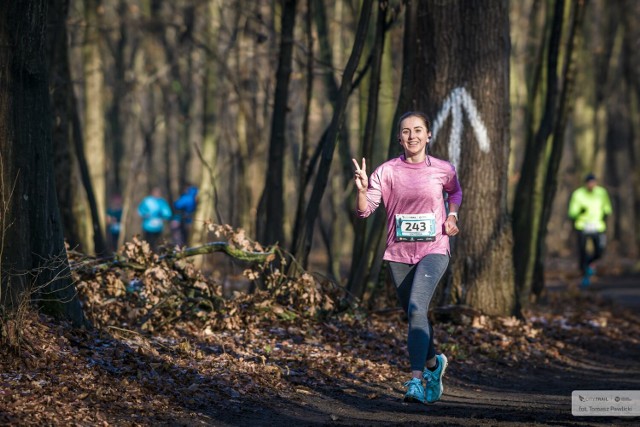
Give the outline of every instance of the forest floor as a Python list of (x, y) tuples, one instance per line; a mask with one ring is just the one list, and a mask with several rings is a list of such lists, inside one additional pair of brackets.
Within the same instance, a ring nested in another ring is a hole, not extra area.
[[(130, 288), (123, 274), (101, 273), (100, 277), (77, 276), (79, 291), (94, 330), (77, 329), (39, 314), (27, 313), (23, 321), (20, 349), (0, 348), (0, 425), (250, 425), (263, 426), (352, 425), (365, 426), (430, 424), (455, 426), (596, 425), (639, 425), (638, 417), (581, 417), (571, 415), (571, 393), (575, 390), (640, 390), (640, 275), (629, 273), (599, 277), (588, 290), (578, 290), (576, 278), (563, 272), (549, 277), (545, 299), (525, 312), (525, 320), (473, 316), (436, 324), (437, 347), (450, 358), (442, 400), (429, 405), (403, 403), (403, 382), (407, 380), (406, 323), (398, 309), (369, 313), (358, 310), (328, 310), (326, 314), (306, 315), (297, 303), (330, 305), (330, 301), (309, 291), (310, 276), (300, 289), (288, 283), (287, 292), (258, 293), (261, 299), (237, 296), (232, 303), (219, 301), (214, 311), (194, 310), (193, 302), (202, 307), (204, 301), (191, 291), (178, 309), (160, 309), (171, 305), (158, 292), (149, 292), (151, 274), (160, 282), (155, 289), (171, 289), (168, 270), (145, 271), (145, 288)], [(202, 277), (182, 266), (181, 281), (193, 277), (192, 288), (205, 292)]]

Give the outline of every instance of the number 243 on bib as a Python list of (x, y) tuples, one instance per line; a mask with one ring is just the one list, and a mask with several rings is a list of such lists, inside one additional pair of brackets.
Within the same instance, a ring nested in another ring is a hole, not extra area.
[(434, 241), (436, 234), (436, 227), (435, 214), (431, 213), (426, 214), (398, 214), (395, 216), (396, 232), (396, 241)]

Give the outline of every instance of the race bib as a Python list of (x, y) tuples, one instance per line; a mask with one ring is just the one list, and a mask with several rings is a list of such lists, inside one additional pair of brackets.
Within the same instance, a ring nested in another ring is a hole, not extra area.
[(163, 227), (163, 220), (160, 218), (155, 217), (149, 219), (147, 224), (148, 228), (153, 229), (162, 229)]
[(426, 214), (395, 214), (396, 236), (396, 241), (434, 241), (436, 234), (436, 227), (435, 214), (431, 213)]
[(584, 226), (583, 232), (586, 233), (591, 233), (589, 234), (597, 233), (599, 230), (598, 224), (594, 222), (587, 222)]

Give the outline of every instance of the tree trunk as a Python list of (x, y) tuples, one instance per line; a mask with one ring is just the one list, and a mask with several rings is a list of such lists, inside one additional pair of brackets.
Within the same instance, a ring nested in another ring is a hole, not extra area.
[[(325, 69), (322, 73), (327, 98), (334, 112), (338, 107), (340, 90), (334, 74), (335, 66), (334, 51), (339, 52), (342, 47), (341, 39), (333, 33), (333, 46), (330, 39), (330, 31), (328, 23), (325, 2), (321, 0), (309, 0), (308, 5), (313, 8), (313, 21), (317, 29), (319, 49), (318, 65), (323, 64)], [(300, 179), (298, 195), (298, 202), (296, 208), (292, 241), (297, 241), (301, 226), (304, 220), (307, 190), (321, 152), (327, 140), (328, 127), (323, 133), (313, 155), (308, 161), (306, 157), (300, 160)], [(330, 184), (335, 188), (344, 187), (350, 180), (352, 171), (351, 166), (350, 139), (348, 127), (342, 127), (340, 131), (339, 159), (342, 174), (334, 175), (333, 179), (340, 181), (338, 185)], [(328, 259), (336, 259), (334, 252), (339, 252), (342, 245), (342, 239), (337, 239), (330, 238), (326, 246)], [(335, 199), (344, 200), (342, 196), (343, 190), (339, 190), (337, 195), (333, 192), (327, 197), (333, 197), (331, 201), (334, 205), (338, 203)], [(339, 233), (343, 236), (341, 225), (337, 227), (332, 223), (330, 227), (334, 230), (330, 233)], [(343, 3), (338, 1), (335, 5), (337, 15), (341, 13)], [(312, 78), (307, 84), (312, 85)], [(351, 91), (357, 86), (353, 85)], [(310, 20), (307, 25), (312, 25)], [(308, 71), (312, 72), (313, 68)]]
[(296, 219), (294, 222), (294, 230), (297, 219), (297, 213), (302, 211), (305, 198), (304, 195), (307, 186), (306, 173), (309, 165), (310, 131), (311, 112), (313, 96), (314, 74), (314, 68), (315, 64), (314, 57), (314, 43), (313, 32), (314, 0), (307, 0), (306, 4), (307, 8), (305, 19), (305, 28), (306, 46), (307, 52), (305, 58), (306, 62), (305, 66), (305, 105), (302, 124), (302, 139), (299, 158), (297, 162), (298, 171), (297, 182), (298, 203), (296, 207)]
[(99, 21), (98, 14), (101, 0), (85, 0), (85, 36), (83, 52), (85, 101), (85, 109), (83, 133), (84, 145), (84, 153), (92, 153), (86, 159), (93, 194), (95, 198), (95, 209), (92, 205), (92, 216), (95, 250), (96, 254), (106, 254), (106, 246), (104, 238), (106, 205), (106, 167), (104, 99), (104, 80), (102, 62), (100, 55), (100, 36), (98, 27)]
[[(69, 103), (72, 125), (72, 139), (75, 150), (75, 155), (77, 159), (80, 173), (80, 177), (86, 194), (89, 209), (82, 211), (87, 215), (80, 221), (87, 221), (90, 225), (91, 223), (93, 250), (97, 255), (106, 253), (106, 244), (103, 232), (101, 227), (100, 214), (97, 199), (94, 191), (85, 149), (84, 138), (79, 114), (74, 94), (72, 94), (73, 100)], [(91, 248), (85, 247), (82, 252), (91, 253)]]
[[(362, 157), (372, 161), (374, 150), (375, 132), (377, 124), (380, 86), (380, 81), (382, 66), (383, 51), (385, 43), (385, 30), (387, 11), (387, 2), (378, 1), (377, 19), (374, 42), (372, 48), (373, 56), (371, 72), (369, 78), (369, 85), (367, 115), (364, 128), (364, 134), (361, 151), (356, 155), (358, 161)], [(365, 259), (365, 248), (367, 233), (367, 221), (358, 218), (354, 225), (354, 234), (352, 250), (352, 260), (347, 288), (351, 294), (359, 298), (363, 297), (366, 283), (362, 276), (362, 270), (357, 267)]]
[(199, 183), (198, 202), (194, 218), (191, 241), (195, 245), (203, 245), (207, 240), (207, 232), (204, 221), (210, 219), (222, 224), (223, 220), (220, 210), (217, 187), (218, 178), (217, 161), (218, 154), (217, 145), (218, 136), (216, 123), (218, 119), (217, 109), (218, 105), (220, 68), (218, 61), (218, 50), (216, 44), (220, 22), (220, 11), (214, 1), (209, 1), (206, 7), (205, 15), (209, 24), (207, 43), (208, 48), (203, 50), (205, 69), (205, 73), (203, 86), (204, 92), (202, 99), (203, 104), (202, 148), (197, 150), (203, 169)]
[(86, 201), (80, 196), (82, 192), (78, 175), (72, 140), (72, 118), (75, 100), (69, 66), (66, 23), (69, 0), (49, 0), (49, 23), (50, 35), (49, 42), (51, 70), (50, 74), (51, 78), (50, 84), (53, 121), (53, 134), (54, 162), (56, 187), (62, 221), (66, 240), (72, 248), (78, 247), (85, 248), (94, 244), (85, 240), (86, 236), (76, 216), (78, 209), (88, 211)]
[[(205, 62), (206, 54), (204, 49), (194, 40), (206, 32), (213, 32), (207, 19), (208, 15), (205, 11), (208, 6), (206, 3), (201, 5), (199, 4), (191, 8), (193, 15), (193, 30), (189, 35), (191, 42), (189, 51), (188, 72), (184, 77), (188, 83), (188, 91), (186, 96), (183, 100), (186, 117), (180, 148), (182, 170), (181, 185), (181, 192), (189, 185), (196, 185), (201, 179), (203, 169), (200, 165), (200, 160), (195, 154), (194, 146), (203, 144), (204, 115), (203, 110), (205, 104), (204, 97), (206, 93), (205, 86), (206, 63)], [(185, 236), (188, 246), (191, 241), (191, 235)], [(194, 230), (192, 225), (189, 235)], [(209, 46), (215, 46), (214, 42)]]
[[(334, 111), (338, 108), (340, 93), (339, 85), (335, 75), (336, 68), (341, 67), (342, 61), (344, 46), (340, 32), (343, 31), (342, 25), (338, 25), (337, 22), (341, 22), (344, 18), (343, 14), (344, 4), (343, 0), (334, 3), (336, 16), (335, 18), (338, 34), (327, 21), (327, 11), (325, 2), (322, 0), (315, 0), (314, 14), (314, 18), (317, 29), (319, 49), (319, 64), (323, 64), (326, 69), (324, 73), (322, 73), (326, 91), (326, 95)], [(340, 143), (338, 147), (340, 155), (339, 157), (341, 174), (336, 174), (336, 179), (341, 175), (344, 184), (350, 182), (352, 175), (352, 164), (351, 160), (349, 127), (345, 126), (340, 129), (339, 137)]]
[(113, 58), (112, 83), (113, 98), (107, 111), (108, 125), (107, 123), (108, 142), (110, 158), (108, 162), (110, 181), (113, 186), (108, 195), (121, 194), (124, 185), (122, 181), (121, 170), (121, 164), (125, 150), (125, 127), (126, 117), (123, 106), (127, 98), (126, 72), (128, 72), (127, 49), (131, 49), (134, 53), (137, 48), (137, 38), (130, 36), (131, 29), (130, 22), (129, 8), (125, 0), (119, 0), (116, 7), (117, 25), (118, 30), (113, 39), (107, 38), (110, 53)]
[[(562, 29), (564, 18), (564, 0), (556, 0), (548, 45), (546, 80), (545, 92), (543, 113), (535, 133), (530, 136), (527, 142), (520, 180), (516, 191), (513, 215), (514, 246), (513, 251), (518, 302), (521, 307), (528, 304), (534, 290), (538, 295), (543, 287), (544, 238), (556, 187), (556, 177), (562, 153), (563, 136), (569, 105), (569, 95), (573, 84), (572, 63), (572, 51), (576, 40), (575, 35), (583, 15), (584, 4), (581, 0), (577, 2), (575, 11), (572, 11), (571, 29), (564, 52), (565, 58), (562, 79), (557, 75), (558, 65), (562, 54), (560, 50)], [(534, 124), (530, 123), (529, 129), (535, 129)], [(538, 95), (530, 93), (531, 98)]]
[[(553, 131), (558, 97), (558, 80), (557, 71), (560, 53), (560, 40), (562, 31), (564, 0), (556, 0), (552, 20), (548, 30), (550, 34), (544, 38), (547, 42), (546, 74), (536, 73), (529, 95), (530, 107), (535, 99), (543, 99), (542, 113), (538, 119), (531, 114), (528, 118), (528, 126), (529, 130), (521, 172), (515, 195), (513, 216), (515, 279), (519, 297), (519, 304), (524, 307), (528, 304), (536, 274), (538, 260), (538, 236), (541, 231), (540, 219), (543, 208), (544, 192), (543, 182), (546, 174), (547, 161), (546, 156), (547, 142)], [(534, 120), (539, 120), (538, 125), (534, 124)]]
[(561, 79), (562, 85), (558, 100), (558, 109), (552, 136), (552, 147), (548, 157), (548, 164), (544, 178), (543, 208), (540, 221), (541, 229), (537, 239), (536, 263), (532, 291), (535, 298), (540, 296), (544, 288), (544, 265), (545, 239), (549, 222), (551, 217), (552, 208), (558, 185), (558, 174), (564, 146), (565, 134), (567, 121), (573, 107), (573, 90), (575, 86), (576, 69), (575, 62), (575, 53), (577, 45), (581, 39), (580, 35), (584, 18), (586, 0), (578, 0), (572, 3), (569, 19), (569, 33), (566, 43)]
[(263, 243), (269, 245), (277, 243), (285, 246), (283, 225), (284, 211), (284, 155), (286, 143), (285, 137), (286, 119), (288, 110), (289, 84), (292, 68), (293, 42), (293, 35), (295, 26), (296, 0), (284, 0), (281, 22), (280, 49), (278, 57), (278, 66), (276, 74), (276, 84), (272, 117), (266, 182), (257, 216), (257, 229), (258, 239)]
[(2, 279), (0, 305), (4, 310), (14, 309), (30, 295), (49, 313), (72, 320), (77, 325), (84, 324), (84, 316), (71, 279), (63, 239), (63, 232), (56, 196), (54, 179), (48, 68), (46, 61), (46, 29), (48, 13), (48, 0), (26, 0), (18, 2), (3, 2), (0, 8), (0, 94), (0, 155), (2, 160), (1, 181), (2, 203), (0, 269)]
[[(246, 227), (250, 235), (252, 233), (251, 224), (252, 194), (251, 188), (253, 181), (250, 171), (251, 162), (248, 132), (248, 120), (245, 109), (240, 106), (236, 119), (236, 147), (234, 151), (234, 163), (233, 178), (235, 182), (232, 181), (236, 192), (237, 197), (234, 203), (230, 221), (235, 224), (239, 224), (243, 227)], [(243, 100), (237, 101), (241, 104)]]
[[(629, 83), (630, 89), (630, 112), (632, 131), (632, 138), (629, 149), (629, 157), (633, 165), (637, 165), (640, 158), (640, 48), (640, 28), (637, 24), (640, 19), (640, 3), (633, 0), (625, 0), (622, 5), (624, 30), (625, 30), (623, 44), (624, 72), (625, 78)], [(632, 218), (631, 220), (635, 226), (630, 232), (634, 236), (637, 248), (640, 249), (640, 169), (636, 166), (628, 181), (634, 192), (634, 206), (629, 214)]]
[(364, 45), (372, 8), (373, 0), (364, 0), (362, 7), (355, 39), (351, 54), (343, 75), (342, 83), (340, 89), (338, 105), (334, 112), (327, 136), (326, 142), (323, 147), (318, 173), (300, 230), (296, 230), (294, 234), (296, 238), (293, 243), (293, 254), (303, 267), (307, 266), (309, 252), (311, 248), (314, 226), (319, 213), (320, 204), (327, 185), (333, 156), (339, 133), (344, 121), (344, 114), (353, 79)]
[(539, 34), (547, 34), (546, 27), (549, 20), (545, 18), (544, 0), (527, 0), (518, 2), (510, 2), (511, 12), (510, 18), (512, 47), (511, 54), (510, 84), (511, 92), (510, 102), (511, 106), (511, 121), (510, 125), (511, 137), (508, 206), (512, 209), (517, 181), (518, 171), (520, 167), (529, 130), (527, 124), (534, 113), (538, 114), (539, 110), (529, 103), (528, 94), (536, 92), (530, 85), (539, 84), (540, 80), (538, 77), (542, 68), (544, 48), (546, 40)]
[[(417, 15), (418, 1), (407, 2), (405, 14), (403, 42), (403, 55), (400, 91), (390, 131), (389, 138), (391, 142), (388, 148), (387, 158), (393, 158), (398, 151), (399, 146), (394, 142), (397, 138), (397, 130), (394, 124), (404, 112), (415, 108), (415, 99), (413, 98), (414, 70), (413, 66), (416, 59), (416, 51), (413, 44), (417, 36), (417, 30), (418, 22)], [(366, 238), (362, 255), (358, 258), (354, 258), (351, 269), (356, 271), (349, 273), (352, 275), (350, 288), (359, 287), (363, 290), (377, 282), (380, 275), (380, 269), (383, 263), (376, 261), (382, 257), (386, 237), (386, 219), (384, 210), (380, 208), (374, 214), (373, 221), (369, 220), (370, 224), (367, 228)]]
[(416, 47), (414, 91), (417, 107), (433, 114), (433, 135), (431, 144), (436, 156), (441, 157), (448, 153), (449, 158), (457, 169), (464, 195), (459, 224), (461, 235), (452, 242), (451, 284), (445, 296), (450, 303), (465, 304), (491, 315), (510, 315), (516, 312), (516, 300), (511, 253), (512, 247), (512, 235), (506, 205), (509, 150), (509, 62), (510, 46), (508, 5), (506, 1), (479, 2), (445, 2), (430, 0), (419, 2), (417, 40), (422, 41)]

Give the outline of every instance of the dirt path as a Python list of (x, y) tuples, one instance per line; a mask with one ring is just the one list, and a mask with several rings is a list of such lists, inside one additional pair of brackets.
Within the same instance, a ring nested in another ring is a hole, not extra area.
[[(468, 362), (452, 360), (445, 381), (445, 394), (440, 402), (430, 405), (409, 404), (401, 402), (403, 377), (394, 383), (370, 383), (347, 389), (340, 389), (329, 384), (315, 389), (300, 387), (294, 395), (280, 396), (258, 402), (225, 402), (220, 409), (201, 413), (198, 422), (209, 425), (276, 425), (280, 426), (337, 425), (379, 426), (388, 425), (508, 426), (547, 425), (591, 426), (598, 425), (638, 425), (640, 421), (637, 417), (574, 417), (571, 412), (571, 394), (573, 390), (640, 390), (640, 348), (617, 349), (614, 355), (594, 340), (593, 346), (584, 351), (572, 351), (570, 356), (549, 367), (514, 368), (497, 363), (480, 371)], [(599, 278), (588, 291), (610, 298), (621, 309), (640, 311), (640, 289), (638, 276)], [(559, 288), (550, 291), (564, 291)]]
[(606, 277), (596, 277), (591, 286), (585, 291), (596, 293), (605, 298), (612, 300), (615, 304), (640, 311), (640, 274), (632, 275), (614, 277), (610, 276)]
[[(0, 352), (0, 425), (93, 425), (154, 426), (158, 425), (255, 426), (295, 426), (340, 425), (359, 426), (416, 425), (481, 426), (557, 426), (640, 425), (640, 417), (573, 417), (571, 410), (571, 395), (573, 390), (640, 390), (640, 276), (599, 277), (588, 290), (578, 290), (579, 278), (567, 276), (566, 269), (557, 269), (555, 280), (550, 280), (545, 302), (526, 312), (528, 322), (506, 319), (475, 318), (472, 325), (441, 324), (436, 335), (450, 362), (442, 400), (432, 405), (402, 403), (406, 373), (406, 324), (397, 310), (356, 319), (357, 313), (313, 322), (300, 317), (295, 321), (265, 320), (242, 329), (217, 330), (207, 335), (195, 323), (184, 321), (161, 333), (151, 334), (127, 329), (122, 317), (107, 317), (120, 323), (98, 330), (78, 330), (35, 313), (24, 322), (24, 347), (20, 353)], [(116, 306), (126, 314), (127, 295), (119, 305), (112, 298), (108, 315), (112, 315)]]
[(301, 388), (295, 396), (276, 398), (253, 405), (239, 403), (228, 408), (225, 414), (216, 414), (217, 422), (210, 418), (209, 422), (222, 425), (353, 425), (364, 426), (433, 424), (437, 425), (466, 426), (585, 425), (638, 425), (638, 418), (574, 417), (571, 413), (571, 394), (572, 390), (599, 389), (640, 389), (640, 367), (628, 358), (640, 356), (636, 349), (635, 356), (630, 353), (623, 358), (610, 356), (596, 361), (575, 360), (575, 367), (562, 366), (518, 372), (497, 369), (478, 373), (470, 366), (452, 366), (446, 378), (446, 391), (442, 401), (432, 405), (407, 404), (400, 401), (403, 391), (399, 380), (397, 384), (366, 384), (357, 389), (338, 390), (329, 386), (313, 390)]

